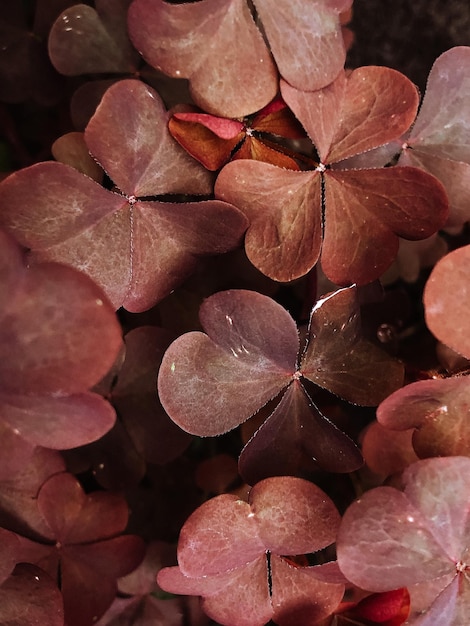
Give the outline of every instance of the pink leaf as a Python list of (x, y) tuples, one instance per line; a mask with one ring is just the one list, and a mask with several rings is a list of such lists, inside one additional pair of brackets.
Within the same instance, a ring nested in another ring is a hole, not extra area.
[[(425, 239), (445, 224), (448, 214), (448, 201), (444, 188), (438, 180), (417, 168), (394, 167), (369, 170), (328, 171), (325, 175), (325, 232), (322, 253), (322, 267), (328, 278), (337, 284), (365, 284), (379, 277), (392, 264), (398, 249), (398, 236), (410, 239)], [(363, 229), (366, 222), (367, 230)]]
[(193, 512), (184, 525), (181, 531), (178, 543), (178, 562), (182, 573), (187, 576), (198, 577), (212, 576), (226, 572), (255, 560), (265, 549), (264, 543), (259, 535), (257, 522), (249, 504), (230, 494), (223, 494), (206, 502)]
[[(249, 502), (259, 529), (259, 535), (266, 548), (275, 554), (295, 555), (315, 552), (335, 541), (340, 521), (340, 516), (332, 501), (315, 485), (307, 481), (292, 477), (285, 477), (268, 478), (256, 484), (250, 491)], [(290, 512), (286, 519), (286, 511)]]
[(114, 424), (116, 417), (115, 411), (108, 402), (98, 395), (93, 393), (84, 393), (58, 397), (35, 395), (14, 395), (0, 394), (0, 405), (2, 409), (2, 418), (24, 437), (29, 442), (53, 449), (63, 450), (85, 445), (100, 438), (110, 430)]
[[(101, 290), (84, 275), (71, 268), (55, 264), (40, 264), (27, 268), (21, 259), (20, 264), (7, 266), (7, 284), (14, 276), (17, 282), (0, 310), (1, 325), (0, 338), (0, 377), (2, 381), (2, 391), (7, 393), (52, 394), (64, 395), (82, 392), (97, 383), (111, 366), (121, 345), (121, 329), (112, 309)], [(8, 248), (14, 245), (5, 235), (1, 235), (2, 240)]]
[(345, 576), (357, 586), (370, 591), (386, 591), (430, 580), (450, 573), (453, 569), (453, 563), (434, 537), (429, 527), (429, 521), (409, 500), (405, 494), (390, 487), (379, 487), (366, 493), (348, 508), (343, 518), (337, 540), (338, 563)]
[[(470, 289), (468, 281), (468, 273), (470, 269), (470, 246), (465, 246), (449, 253), (436, 264), (426, 284), (423, 298), (424, 302), (426, 323), (433, 334), (442, 342), (466, 358), (470, 358), (470, 335), (467, 320), (467, 315), (470, 298)], [(445, 292), (446, 297), (442, 298)]]
[[(130, 37), (136, 47), (150, 64), (174, 77), (189, 78), (193, 97), (198, 106), (210, 113), (226, 117), (237, 118), (259, 110), (275, 97), (277, 89), (277, 72), (261, 35), (255, 25), (245, 0), (206, 0), (198, 3), (171, 5), (161, 0), (133, 0), (128, 16)], [(240, 80), (244, 86), (240, 90)]]
[(425, 95), (417, 118), (408, 142), (412, 147), (424, 148), (437, 156), (470, 164), (470, 145), (468, 141), (467, 122), (470, 112), (470, 89), (469, 85), (470, 65), (470, 47), (459, 46), (448, 50), (436, 60), (429, 75)]

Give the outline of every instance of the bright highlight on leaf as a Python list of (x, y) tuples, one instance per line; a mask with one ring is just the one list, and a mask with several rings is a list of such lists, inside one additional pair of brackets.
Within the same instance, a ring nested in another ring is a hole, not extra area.
[(229, 625), (235, 622), (241, 626), (262, 626), (271, 619), (280, 626), (293, 624), (294, 620), (307, 626), (312, 625), (333, 612), (341, 600), (344, 589), (340, 575), (335, 575), (340, 582), (330, 582), (324, 577), (321, 566), (301, 567), (292, 564), (284, 556), (315, 552), (334, 542), (340, 517), (331, 500), (318, 487), (307, 481), (292, 477), (277, 477), (264, 480), (251, 489), (247, 503), (234, 496), (225, 493), (206, 502), (189, 517), (181, 531), (178, 544), (178, 567), (165, 568), (159, 572), (157, 580), (159, 585), (170, 592), (203, 596), (204, 611), (219, 623)]
[(307, 380), (351, 402), (363, 405), (376, 405), (402, 382), (402, 366), (361, 337), (359, 309), (355, 288), (347, 288), (323, 297), (312, 310), (306, 347), (301, 351), (295, 322), (283, 308), (271, 299), (255, 292), (240, 290), (221, 292), (208, 298), (201, 307), (200, 319), (205, 332), (190, 332), (176, 339), (164, 355), (158, 378), (158, 386), (161, 402), (172, 419), (186, 431), (202, 436), (218, 435), (233, 429), (257, 412), (269, 401), (278, 397), (272, 413), (243, 450), (240, 460), (241, 473), (250, 483), (270, 474), (297, 473), (304, 457), (314, 459), (321, 467), (330, 471), (351, 471), (361, 465), (361, 457), (353, 442), (330, 422), (317, 408), (303, 381)]

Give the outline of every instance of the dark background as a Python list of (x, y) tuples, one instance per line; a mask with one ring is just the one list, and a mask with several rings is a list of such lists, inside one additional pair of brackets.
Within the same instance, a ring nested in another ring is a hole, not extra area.
[(351, 26), (356, 38), (355, 42), (348, 55), (348, 67), (357, 67), (363, 65), (384, 65), (401, 71), (424, 91), (427, 76), (435, 59), (442, 53), (452, 47), (459, 45), (470, 46), (470, 0), (355, 0), (353, 6), (354, 11)]

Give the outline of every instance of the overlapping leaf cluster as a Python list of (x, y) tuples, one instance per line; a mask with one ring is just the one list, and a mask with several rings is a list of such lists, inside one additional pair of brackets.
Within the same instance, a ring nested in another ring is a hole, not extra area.
[[(0, 8), (2, 102), (26, 103), (29, 97), (46, 105), (69, 100), (72, 123), (50, 148), (29, 154), (3, 108), (0, 122), (24, 167), (0, 182), (0, 428), (3, 444), (0, 466), (0, 623), (81, 626), (208, 624), (209, 618), (225, 625), (333, 626), (349, 622), (464, 626), (469, 613), (468, 460), (470, 441), (468, 422), (468, 246), (446, 234), (451, 252), (435, 265), (423, 290), (419, 264), (408, 275), (420, 278), (424, 312), (413, 327), (384, 305), (379, 280), (395, 261), (402, 238), (416, 260), (413, 240), (432, 247), (440, 228), (461, 228), (468, 219), (470, 48), (456, 47), (436, 59), (420, 109), (417, 88), (399, 71), (373, 66), (344, 69), (352, 0), (98, 0), (84, 4), (40, 1)], [(432, 335), (456, 355), (457, 366), (434, 376), (429, 365), (416, 366), (403, 345), (425, 324), (428, 343)], [(202, 608), (187, 598), (166, 599), (166, 593), (203, 597)], [(69, 118), (60, 107), (57, 119)]]

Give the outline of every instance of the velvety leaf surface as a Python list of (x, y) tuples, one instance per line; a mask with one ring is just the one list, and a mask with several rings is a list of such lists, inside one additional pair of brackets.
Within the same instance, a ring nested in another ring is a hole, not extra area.
[(203, 576), (211, 576), (226, 572), (255, 560), (258, 556), (264, 552), (265, 546), (263, 541), (259, 535), (257, 522), (249, 504), (230, 494), (223, 494), (204, 503), (186, 521), (181, 531), (178, 543), (178, 562), (181, 572), (186, 576), (198, 577)]
[(277, 89), (277, 71), (260, 33), (256, 27), (245, 0), (206, 0), (198, 3), (171, 5), (161, 0), (134, 0), (130, 7), (128, 17), (129, 31), (132, 42), (149, 64), (172, 76), (189, 78), (193, 99), (202, 109), (212, 114), (236, 118), (257, 111), (275, 97)]
[[(363, 588), (378, 591), (408, 586), (411, 594), (411, 617), (409, 623), (429, 626), (438, 623), (457, 625), (465, 623), (463, 616), (468, 608), (468, 526), (469, 510), (463, 503), (467, 501), (470, 461), (469, 457), (444, 457), (419, 461), (411, 465), (403, 474), (404, 493), (386, 486), (368, 492), (348, 509), (344, 515), (337, 541), (339, 565), (347, 577)], [(367, 568), (362, 568), (360, 562), (365, 560), (367, 554)]]
[(338, 563), (342, 571), (349, 580), (360, 587), (372, 591), (386, 591), (436, 578), (452, 571), (453, 563), (434, 537), (427, 518), (417, 509), (403, 493), (390, 487), (379, 487), (366, 493), (347, 510), (343, 518), (337, 540)]
[(467, 377), (457, 377), (455, 378), (418, 381), (398, 390), (383, 401), (377, 410), (377, 420), (388, 429), (400, 430), (413, 429), (413, 447), (420, 458), (432, 456), (470, 456), (470, 433), (468, 421), (470, 398), (470, 389)]
[[(54, 66), (60, 73), (70, 76), (81, 74), (100, 73), (117, 73), (134, 72), (136, 68), (136, 59), (126, 35), (126, 27), (125, 16), (130, 0), (111, 0), (97, 1), (95, 9), (85, 4), (77, 4), (65, 10), (56, 20), (50, 31), (48, 45), (49, 55)], [(119, 18), (110, 19), (111, 15), (105, 13), (111, 9)]]
[[(0, 224), (6, 228), (25, 246), (33, 250), (32, 257), (36, 260), (54, 260), (78, 267), (101, 285), (116, 308), (122, 305), (134, 312), (146, 310), (167, 295), (195, 269), (198, 256), (225, 252), (240, 245), (247, 223), (246, 218), (232, 206), (220, 201), (209, 200), (199, 203), (140, 202), (135, 199), (135, 193), (210, 191), (208, 172), (188, 156), (169, 136), (160, 116), (164, 109), (156, 94), (137, 80), (118, 83), (90, 123), (85, 136), (99, 160), (104, 151), (103, 164), (111, 177), (116, 176), (120, 184), (128, 185), (125, 196), (106, 190), (75, 170), (59, 163), (44, 163), (21, 170), (4, 181), (0, 214)], [(156, 148), (163, 148), (165, 166), (160, 172), (153, 159)], [(137, 100), (143, 105), (143, 116), (135, 116), (134, 91)], [(126, 129), (126, 111), (119, 113), (122, 106), (126, 110), (130, 135), (126, 141), (122, 136), (122, 129)], [(195, 176), (180, 178), (180, 168)], [(163, 135), (153, 132), (158, 123), (164, 131)], [(181, 186), (176, 179), (196, 182)], [(145, 137), (157, 138), (148, 142)], [(164, 140), (165, 132), (170, 145)]]
[[(332, 82), (342, 69), (345, 58), (345, 52), (338, 13), (351, 5), (351, 2), (343, 2), (341, 9), (327, 0), (319, 0), (309, 3), (304, 3), (300, 0), (255, 0), (254, 4), (258, 12), (272, 52), (280, 73), (283, 78), (297, 88), (312, 91), (319, 89)], [(296, 55), (291, 54), (295, 47)], [(302, 57), (302, 64), (297, 60)]]
[[(285, 476), (263, 480), (252, 488), (249, 495), (249, 503), (258, 527), (258, 533), (266, 548), (275, 554), (301, 554), (314, 552), (334, 542), (340, 522), (340, 516), (332, 501), (315, 485), (307, 481)], [(286, 525), (286, 511), (289, 511), (289, 519)]]
[(470, 336), (467, 323), (467, 314), (470, 295), (468, 276), (470, 269), (470, 246), (465, 246), (449, 253), (436, 264), (426, 284), (423, 297), (426, 323), (433, 334), (441, 341), (460, 354), (468, 358), (470, 357)]
[(245, 249), (248, 257), (255, 267), (274, 280), (286, 282), (304, 275), (313, 267), (319, 258), (321, 246), (321, 179), (318, 171), (296, 172), (283, 169), (273, 165), (259, 162), (242, 160), (230, 163), (223, 168), (216, 181), (215, 190), (216, 197), (232, 203), (244, 212), (250, 222), (245, 239)]
[(384, 67), (366, 66), (352, 71), (347, 77), (343, 71), (332, 84), (319, 91), (297, 89), (281, 81), (281, 90), (283, 98), (302, 124), (315, 145), (323, 163), (334, 163), (380, 146), (400, 137), (410, 126), (414, 119), (418, 108), (419, 98), (416, 88), (402, 73)]
[(379, 169), (331, 171), (325, 173), (325, 217), (324, 236), (321, 260), (323, 271), (332, 282), (342, 285), (351, 283), (366, 284), (377, 278), (390, 266), (398, 251), (398, 236), (410, 239), (423, 239), (430, 236), (445, 224), (448, 214), (448, 200), (443, 186), (436, 178), (416, 168), (401, 167)]
[(37, 566), (21, 562), (15, 569), (13, 573), (0, 587), (0, 622), (6, 626), (36, 626), (41, 623), (50, 626), (64, 626), (64, 615), (62, 595), (53, 579)]
[[(158, 391), (163, 406), (173, 420), (186, 431), (204, 436), (220, 434), (235, 427), (249, 417), (287, 385), (295, 370), (298, 345), (297, 329), (293, 320), (282, 307), (264, 295), (242, 290), (217, 293), (206, 301), (201, 310), (201, 321), (207, 333), (195, 332), (185, 334), (172, 343), (163, 358), (158, 378)], [(263, 322), (267, 319), (271, 320), (269, 327)]]
[[(208, 194), (211, 190), (211, 181), (210, 174), (183, 151), (170, 135), (167, 127), (169, 116), (160, 97), (152, 88), (138, 80), (122, 80), (111, 86), (104, 95), (95, 113), (88, 124), (85, 133), (85, 140), (90, 151), (120, 190), (126, 195), (139, 197), (173, 193)], [(181, 170), (185, 170), (185, 177), (181, 176)]]
[(276, 559), (276, 569), (271, 568), (271, 576), (280, 579), (268, 586), (268, 563), (265, 551), (313, 551), (333, 542), (339, 522), (339, 515), (330, 499), (318, 488), (307, 481), (293, 477), (274, 477), (260, 482), (251, 490), (248, 503), (232, 495), (224, 494), (207, 501), (191, 514), (182, 529), (178, 545), (179, 567), (165, 568), (158, 573), (157, 582), (164, 589), (170, 592), (204, 596), (203, 607), (207, 614), (221, 624), (264, 625), (274, 614), (279, 616), (279, 624), (292, 624), (298, 605), (295, 598), (309, 599), (310, 608), (321, 606), (315, 615), (326, 615), (339, 604), (344, 590), (344, 584), (323, 582), (312, 573), (315, 568), (299, 568), (288, 565), (273, 553), (271, 563)]
[(369, 406), (377, 404), (403, 383), (403, 367), (399, 362), (391, 358), (371, 343), (362, 338), (360, 319), (360, 311), (355, 287), (339, 290), (320, 299), (312, 310), (309, 326), (307, 347), (302, 357), (300, 368), (302, 375), (318, 385), (353, 403)]

